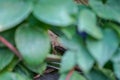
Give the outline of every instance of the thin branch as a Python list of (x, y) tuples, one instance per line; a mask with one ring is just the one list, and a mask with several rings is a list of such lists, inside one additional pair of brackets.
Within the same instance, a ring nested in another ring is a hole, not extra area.
[(13, 52), (14, 52), (14, 54), (20, 59), (18, 60), (22, 60), (22, 57), (16, 48), (4, 38), (1, 36), (0, 37), (0, 41), (5, 45)]
[(81, 4), (88, 5), (88, 0), (75, 0), (76, 2)]
[(46, 61), (50, 62), (53, 61), (60, 62), (61, 60), (61, 56), (56, 55), (52, 54), (51, 54), (47, 56)]

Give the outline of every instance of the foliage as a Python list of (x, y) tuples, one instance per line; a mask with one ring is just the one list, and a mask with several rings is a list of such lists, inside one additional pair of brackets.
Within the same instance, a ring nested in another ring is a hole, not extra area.
[[(87, 3), (86, 0), (75, 1), (71, 0), (0, 0), (0, 57), (0, 80), (32, 80), (35, 74), (40, 74), (41, 76), (49, 65), (59, 68), (60, 77), (59, 80), (116, 80), (120, 80), (120, 46), (119, 42), (120, 36), (120, 0), (89, 0)], [(59, 41), (63, 46), (67, 50), (62, 54), (58, 54), (54, 55), (50, 52), (52, 52), (51, 41), (48, 32), (49, 29), (59, 36)], [(62, 61), (58, 61), (59, 58)], [(76, 70), (76, 66), (78, 69), (80, 70)]]

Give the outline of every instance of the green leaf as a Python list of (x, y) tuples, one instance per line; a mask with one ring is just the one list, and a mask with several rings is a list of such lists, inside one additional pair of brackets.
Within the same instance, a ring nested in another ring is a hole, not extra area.
[(67, 26), (72, 24), (75, 23), (75, 19), (71, 16), (75, 14), (76, 14), (77, 10), (77, 4), (76, 6), (73, 0), (38, 0), (38, 1), (35, 6), (34, 8), (34, 12), (33, 12), (36, 17), (37, 18), (41, 21), (42, 21), (49, 24), (57, 26)]
[[(70, 78), (70, 80), (86, 80), (80, 73), (76, 72), (74, 72)], [(60, 80), (65, 80), (67, 75), (66, 73), (65, 73), (61, 75), (59, 79)]]
[(43, 73), (47, 67), (47, 64), (46, 63), (42, 63), (38, 66), (30, 66), (26, 64), (25, 64), (29, 70), (30, 70), (34, 72), (39, 74), (43, 74)]
[(88, 79), (89, 80), (97, 80), (95, 79), (100, 80), (116, 80), (114, 75), (110, 70), (102, 69), (104, 70), (94, 69), (92, 70), (91, 71), (88, 75), (87, 73), (86, 76)]
[(20, 75), (26, 80), (32, 80), (33, 76), (33, 73), (30, 73), (32, 72), (27, 69), (25, 68), (27, 67), (23, 67), (25, 66), (20, 64), (20, 63), (14, 68), (14, 72)]
[(113, 64), (114, 68), (114, 72), (117, 78), (120, 79), (120, 62), (118, 63), (113, 63), (114, 65)]
[(120, 48), (118, 48), (117, 52), (113, 55), (111, 59), (112, 61), (112, 62), (116, 63), (120, 62)]
[(79, 16), (78, 23), (78, 30), (81, 32), (85, 32), (92, 36), (93, 37), (97, 39), (101, 39), (103, 35), (100, 28), (99, 27), (98, 25), (97, 27), (97, 19), (96, 15), (91, 11), (86, 9), (81, 11), (80, 11), (79, 15), (78, 18)]
[(15, 73), (11, 72), (3, 72), (5, 73), (1, 73), (0, 76), (0, 80), (27, 80), (25, 79), (21, 76)]
[(15, 37), (15, 39), (17, 47), (21, 54), (23, 58), (23, 59), (25, 62), (26, 63), (29, 65), (33, 66), (37, 66), (41, 64), (42, 62), (43, 64), (43, 62), (49, 53), (50, 49), (50, 41), (49, 37), (47, 33), (48, 32), (44, 30), (39, 28), (40, 27), (28, 27), (27, 23), (26, 25), (23, 25), (17, 29)]
[[(70, 39), (68, 39), (64, 37), (61, 37), (60, 40), (63, 46), (68, 49), (72, 50), (75, 54), (75, 56), (77, 63), (81, 69), (85, 72), (88, 72), (92, 67), (94, 63), (94, 59), (93, 58), (87, 50), (83, 45), (81, 38), (78, 36), (74, 36)], [(67, 62), (66, 66), (68, 64)]]
[(86, 73), (90, 71), (93, 66), (94, 62), (94, 59), (93, 58), (87, 50), (86, 48), (81, 46), (80, 50), (78, 51), (76, 55), (77, 57), (77, 63), (81, 70), (82, 68), (83, 72), (85, 72)]
[(108, 69), (103, 69), (105, 68), (101, 69), (100, 69), (103, 74), (111, 80), (116, 80), (114, 73), (113, 74), (112, 70)]
[(118, 79), (119, 78), (120, 80), (120, 47), (118, 50), (111, 59), (113, 63), (113, 65), (114, 71)]
[(66, 48), (71, 50), (78, 51), (81, 43), (82, 43), (82, 38), (78, 37), (80, 36), (74, 35), (72, 37), (68, 38), (64, 36), (61, 36), (59, 39), (60, 43)]
[(11, 51), (6, 48), (0, 48), (0, 72), (7, 66), (8, 66), (10, 62), (11, 62), (14, 57), (14, 55)]
[(64, 34), (66, 36), (69, 38), (71, 38), (75, 35), (73, 34), (76, 34), (76, 27), (74, 26), (71, 26), (63, 28), (61, 30)]
[(23, 0), (8, 0), (10, 1), (6, 0), (0, 0), (0, 32), (4, 31), (13, 27), (14, 27), (24, 20), (27, 16), (28, 18), (29, 13), (30, 14), (32, 7), (31, 3), (28, 2)]
[(93, 57), (95, 58), (99, 65), (100, 66), (102, 66), (100, 67), (104, 66), (105, 63), (108, 62), (113, 55), (117, 49), (119, 44), (119, 42), (118, 38), (116, 34), (113, 30), (109, 29), (106, 29), (103, 31), (104, 35), (103, 39), (99, 40), (95, 40), (88, 38), (87, 41), (87, 45), (88, 49)]
[(18, 64), (19, 60), (17, 57), (14, 57), (10, 63), (8, 63), (10, 64), (6, 66), (1, 72), (4, 72), (9, 71), (9, 72), (13, 71), (17, 64)]
[[(6, 31), (0, 32), (1, 37), (2, 36), (3, 37), (9, 42), (14, 45), (15, 45), (14, 37), (15, 29), (11, 29)], [(0, 47), (5, 47), (7, 46), (2, 43), (0, 43)]]
[(63, 55), (61, 64), (60, 73), (67, 72), (71, 70), (76, 64), (75, 55), (75, 51), (70, 51), (70, 50), (66, 52), (65, 51), (64, 57)]
[(106, 22), (105, 27), (110, 27), (117, 32), (118, 36), (120, 36), (120, 26), (116, 24), (109, 22), (111, 23), (107, 23)]
[(120, 5), (120, 0), (107, 0), (106, 3), (103, 3), (102, 0), (89, 0), (89, 3), (92, 8), (98, 16), (102, 18), (111, 20), (116, 21), (120, 23), (120, 17), (119, 19), (120, 15), (120, 7), (119, 9)]

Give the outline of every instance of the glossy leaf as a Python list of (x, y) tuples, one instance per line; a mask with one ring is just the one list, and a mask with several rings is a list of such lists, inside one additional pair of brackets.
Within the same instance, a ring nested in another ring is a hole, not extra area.
[(50, 42), (49, 37), (47, 33), (48, 32), (44, 30), (39, 28), (40, 27), (28, 27), (28, 25), (23, 25), (17, 29), (15, 37), (16, 44), (19, 51), (20, 51), (24, 61), (29, 65), (33, 66), (37, 66), (41, 64), (42, 62), (43, 64), (43, 62), (49, 53), (50, 47)]
[[(119, 46), (120, 46), (119, 42), (120, 34), (120, 0), (0, 0), (0, 36), (4, 37), (4, 38), (14, 46), (22, 56), (22, 60), (20, 61), (17, 56), (16, 56), (2, 43), (2, 39), (0, 39), (0, 80), (31, 80), (37, 77), (36, 74), (40, 74), (40, 80), (42, 79), (49, 80), (53, 79), (58, 80), (59, 75), (60, 73), (60, 80), (67, 80), (68, 76), (70, 80), (120, 80), (120, 51)], [(50, 70), (54, 70), (48, 68), (51, 67), (57, 69), (57, 77), (55, 72), (53, 76)], [(48, 35), (49, 30), (57, 35)], [(47, 67), (47, 75), (42, 73), (46, 72)], [(60, 38), (60, 45), (58, 39), (55, 38)], [(55, 40), (51, 42), (51, 39), (55, 39)], [(56, 41), (59, 46), (56, 45)], [(70, 71), (74, 69), (74, 71)], [(79, 67), (80, 71), (78, 69)]]
[(114, 72), (117, 78), (120, 79), (120, 62), (118, 63), (113, 63), (114, 65), (113, 64), (114, 68)]
[(0, 0), (0, 32), (3, 31), (4, 31), (13, 27), (14, 27), (21, 22), (27, 17), (28, 17), (29, 13), (30, 14), (32, 7), (31, 3), (28, 2), (23, 0), (8, 0), (10, 1), (6, 0)]
[(120, 80), (120, 47), (116, 53), (115, 53), (111, 59), (113, 63), (113, 65), (114, 71), (118, 79), (119, 78)]
[(91, 11), (86, 9), (81, 11), (80, 12), (78, 18), (79, 18), (78, 21), (78, 30), (81, 32), (85, 32), (92, 36), (93, 37), (97, 39), (101, 39), (103, 35), (102, 34), (101, 29), (100, 29), (98, 25), (97, 27), (97, 19), (96, 15)]
[(14, 67), (14, 72), (20, 75), (26, 80), (32, 80), (32, 78), (34, 74), (35, 73), (33, 73), (24, 66), (23, 64), (19, 63), (20, 64), (16, 65), (15, 69)]
[(116, 80), (115, 74), (111, 71), (113, 70), (102, 68), (99, 70), (107, 77), (111, 80)]
[(77, 63), (79, 67), (79, 68), (83, 70), (83, 72), (88, 73), (91, 69), (92, 68), (94, 63), (94, 59), (90, 54), (85, 47), (81, 47), (79, 51), (78, 51), (76, 55), (77, 57)]
[(0, 73), (6, 66), (10, 65), (9, 64), (12, 60), (14, 56), (14, 55), (11, 51), (6, 48), (0, 48)]
[(68, 51), (66, 52), (65, 52), (64, 56), (62, 58), (61, 66), (60, 73), (67, 72), (71, 70), (73, 67), (74, 69), (75, 64), (76, 66), (75, 54), (77, 54), (73, 51)]
[(93, 57), (95, 58), (99, 65), (100, 66), (104, 66), (106, 62), (108, 62), (113, 55), (117, 49), (119, 44), (119, 42), (118, 38), (116, 34), (113, 30), (109, 29), (105, 29), (103, 33), (104, 33), (104, 35), (103, 39), (99, 40), (88, 39), (87, 41), (87, 45), (88, 49)]
[(67, 26), (72, 24), (76, 22), (75, 21), (74, 17), (71, 16), (75, 14), (76, 14), (77, 10), (77, 6), (75, 4), (73, 0), (38, 0), (37, 4), (35, 6), (34, 10), (34, 14), (39, 20), (52, 25), (59, 26)]
[(47, 67), (47, 64), (45, 63), (43, 63), (38, 66), (30, 66), (25, 64), (28, 69), (34, 72), (39, 74), (43, 74), (43, 73)]
[[(82, 38), (78, 37), (80, 36), (74, 35), (70, 38), (70, 39), (64, 36), (61, 36), (59, 39), (60, 43), (67, 49), (74, 50), (75, 51), (79, 50), (80, 45), (82, 41)], [(76, 37), (77, 37), (77, 38), (76, 39)], [(72, 45), (72, 46), (71, 47), (71, 45)]]
[[(70, 80), (87, 80), (81, 75), (79, 74), (81, 73), (75, 72), (74, 72), (70, 78)], [(67, 75), (66, 73), (65, 73), (61, 75), (59, 79), (60, 80), (65, 80)]]
[(1, 73), (0, 76), (0, 80), (27, 80), (25, 79), (21, 76), (15, 73), (11, 72), (3, 72), (5, 73)]
[(61, 37), (60, 40), (61, 42), (64, 46), (65, 47), (68, 49), (72, 50), (74, 52), (76, 59), (77, 63), (81, 69), (85, 72), (88, 72), (92, 67), (94, 63), (94, 59), (93, 58), (89, 53), (85, 47), (83, 45), (82, 40), (79, 36), (75, 36), (70, 39), (64, 38), (66, 37)]
[(114, 75), (111, 71), (107, 70), (104, 69), (103, 73), (102, 71), (97, 69), (93, 69), (90, 73), (85, 76), (89, 79), (87, 80), (97, 80), (95, 79), (100, 80), (115, 80), (115, 76)]
[(4, 72), (10, 71), (9, 72), (13, 71), (17, 64), (18, 64), (19, 60), (17, 57), (14, 57), (10, 63), (8, 63), (10, 64), (6, 66), (8, 67), (6, 67), (1, 71)]
[(106, 23), (105, 25), (106, 27), (110, 27), (117, 32), (118, 36), (120, 36), (120, 26), (114, 23)]
[(68, 27), (62, 28), (62, 30), (61, 30), (64, 34), (66, 36), (69, 38), (72, 38), (76, 33), (76, 27), (74, 26), (70, 26)]
[(111, 20), (116, 21), (120, 23), (120, 17), (119, 19), (120, 15), (120, 8), (118, 7), (120, 7), (119, 3), (120, 5), (120, 0), (108, 0), (104, 3), (103, 4), (102, 0), (89, 0), (89, 3), (92, 8), (96, 13), (98, 16), (102, 18)]
[(118, 63), (120, 62), (120, 48), (118, 48), (118, 49), (114, 55), (113, 55), (111, 59), (113, 61), (111, 62)]

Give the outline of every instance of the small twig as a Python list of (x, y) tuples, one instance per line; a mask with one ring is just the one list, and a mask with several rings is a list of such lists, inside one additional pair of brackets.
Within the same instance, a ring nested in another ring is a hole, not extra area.
[(52, 54), (51, 54), (47, 56), (46, 61), (50, 62), (53, 61), (60, 62), (61, 60), (61, 56), (56, 55)]
[(4, 38), (1, 36), (0, 37), (0, 41), (5, 45), (13, 52), (14, 52), (14, 54), (20, 59), (18, 60), (22, 60), (22, 57), (16, 48)]
[(58, 70), (61, 68), (54, 66), (50, 65), (47, 65), (48, 67)]
[[(48, 68), (50, 69), (47, 69), (43, 72), (46, 73), (44, 74), (53, 72), (57, 69), (52, 68)], [(49, 66), (48, 65), (48, 67), (49, 67)]]
[(74, 0), (78, 3), (82, 3), (80, 4), (88, 5), (88, 0)]
[(34, 77), (33, 79), (36, 80), (37, 79), (42, 75), (38, 74), (35, 76)]
[(88, 5), (88, 0), (81, 0), (81, 1), (84, 5)]
[(74, 67), (68, 74), (65, 80), (70, 80), (71, 77), (74, 71)]

